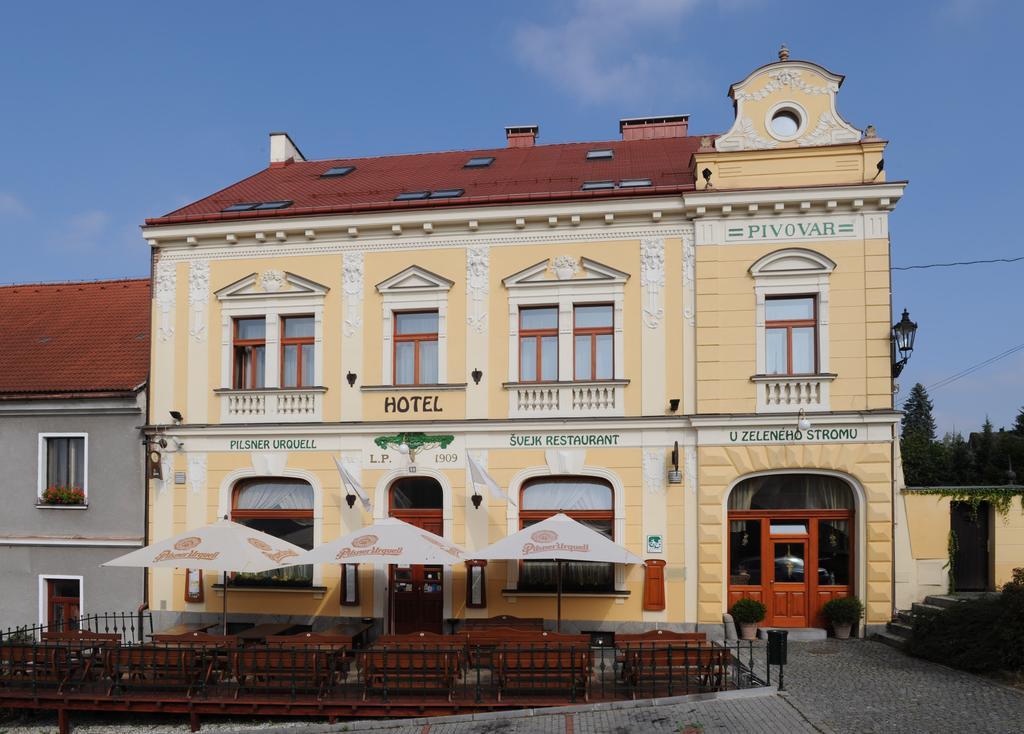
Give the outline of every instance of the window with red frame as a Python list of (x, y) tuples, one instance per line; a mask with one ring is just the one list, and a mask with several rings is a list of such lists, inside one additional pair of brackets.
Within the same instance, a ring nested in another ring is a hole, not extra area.
[[(313, 548), (313, 506), (314, 498), (312, 486), (303, 480), (279, 477), (260, 477), (240, 481), (235, 485), (232, 497), (231, 520), (281, 539), (307, 550)], [(258, 586), (308, 586), (312, 584), (313, 568), (310, 564), (280, 568), (265, 572), (237, 574), (234, 581), (235, 585)]]
[(313, 316), (289, 316), (282, 318), (281, 356), (281, 386), (285, 388), (309, 387), (314, 385), (315, 342), (315, 324)]
[(811, 296), (766, 297), (765, 304), (765, 334), (766, 374), (783, 374), (788, 375), (813, 374), (817, 372), (817, 318), (816, 299)]
[(577, 305), (574, 309), (574, 376), (576, 380), (593, 380), (612, 379), (614, 375), (614, 339), (613, 306), (609, 304), (602, 305)]
[[(609, 483), (599, 478), (583, 476), (552, 476), (528, 480), (522, 487), (520, 501), (520, 526), (525, 528), (560, 512), (564, 513), (614, 541), (613, 489)], [(590, 562), (562, 562), (563, 592), (600, 593), (614, 590), (614, 564)], [(555, 591), (557, 579), (557, 569), (555, 561), (523, 561), (520, 566), (519, 591)]]
[(521, 382), (539, 382), (558, 381), (558, 308), (554, 306), (520, 308), (519, 315), (519, 378)]
[(429, 385), (438, 383), (438, 329), (439, 319), (437, 311), (419, 311), (394, 313), (394, 385)]
[(235, 318), (233, 326), (233, 348), (234, 352), (233, 373), (233, 388), (238, 389), (256, 389), (265, 387), (266, 317), (247, 317), (245, 318)]

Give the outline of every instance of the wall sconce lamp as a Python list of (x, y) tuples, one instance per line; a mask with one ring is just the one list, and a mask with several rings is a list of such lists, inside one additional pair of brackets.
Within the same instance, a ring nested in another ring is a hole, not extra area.
[(479, 509), (482, 503), (483, 497), (476, 490), (470, 498), (473, 505), (474, 509)]
[(176, 424), (180, 424), (183, 420), (183, 416), (181, 412), (176, 410), (170, 410), (169, 413), (172, 419)]
[(354, 387), (354, 385), (357, 379), (357, 374), (351, 371), (349, 371), (346, 376), (346, 379), (350, 387)]
[(892, 374), (894, 379), (898, 377), (907, 363), (913, 351), (918, 325), (909, 319), (908, 310), (904, 309), (901, 320), (892, 327)]
[(712, 188), (711, 182), (712, 172), (710, 169), (705, 167), (702, 171), (701, 174), (705, 182), (705, 188)]
[(352, 493), (348, 493), (345, 499), (348, 506), (351, 510), (353, 508), (356, 500), (356, 496)]
[(811, 421), (807, 418), (804, 410), (800, 409), (798, 412), (798, 419), (797, 424), (799, 430), (804, 431), (809, 430), (812, 426)]
[(680, 404), (680, 399), (674, 398), (669, 400), (669, 406), (670, 412), (674, 413), (678, 411)]
[(482, 371), (478, 368), (473, 368), (475, 369), (471, 372), (471, 376), (474, 382), (474, 384), (478, 385), (483, 375)]
[(679, 446), (678, 441), (675, 441), (671, 454), (671, 459), (672, 467), (668, 472), (667, 480), (669, 484), (682, 484), (682, 474), (679, 468)]

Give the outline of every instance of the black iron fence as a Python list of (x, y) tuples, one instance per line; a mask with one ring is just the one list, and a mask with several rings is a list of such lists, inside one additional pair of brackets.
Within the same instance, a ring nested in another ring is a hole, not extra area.
[(243, 644), (232, 638), (146, 643), (136, 615), (97, 615), (81, 619), (76, 630), (25, 628), (0, 638), (0, 707), (5, 692), (31, 689), (34, 696), (49, 691), (61, 696), (130, 698), (134, 693), (174, 700), (217, 700), (359, 702), (421, 701), (497, 705), (536, 705), (673, 696), (767, 686), (767, 682), (754, 673), (754, 644), (746, 641), (723, 644), (709, 641), (634, 643), (606, 646), (531, 643), (472, 645), (460, 641), (380, 645), (357, 650), (346, 644)]
[(0, 629), (0, 643), (41, 641), (45, 639), (73, 633), (93, 633), (119, 636), (119, 641), (124, 644), (142, 644), (153, 631), (152, 618), (148, 611), (138, 612), (111, 612), (86, 615), (51, 625), (43, 624), (29, 625)]

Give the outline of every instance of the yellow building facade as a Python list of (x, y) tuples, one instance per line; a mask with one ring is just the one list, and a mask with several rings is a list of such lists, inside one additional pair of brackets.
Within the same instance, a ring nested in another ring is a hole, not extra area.
[[(560, 509), (577, 517), (645, 559), (645, 566), (570, 567), (562, 615), (567, 629), (602, 630), (719, 625), (732, 602), (747, 595), (764, 601), (774, 626), (822, 626), (820, 604), (853, 593), (866, 602), (868, 626), (888, 622), (894, 606), (894, 440), (898, 418), (892, 404), (888, 218), (905, 185), (885, 179), (882, 139), (847, 124), (835, 108), (842, 77), (786, 55), (730, 87), (736, 121), (724, 135), (687, 136), (685, 116), (622, 121), (623, 141), (566, 146), (559, 154), (587, 156), (562, 196), (550, 175), (530, 195), (480, 194), (468, 183), (440, 207), (415, 169), (394, 168), (406, 189), (379, 206), (300, 205), (308, 186), (357, 187), (384, 159), (308, 162), (286, 134), (272, 135), (269, 199), (244, 182), (179, 213), (148, 221), (143, 231), (153, 251), (153, 342), (149, 434), (166, 442), (149, 493), (150, 542), (227, 516), (310, 546), (394, 515), (426, 527), (473, 551)], [(443, 621), (492, 616), (553, 617), (552, 570), (544, 564), (491, 563), (483, 567), (389, 569), (370, 565), (302, 568), (274, 577), (237, 578), (230, 589), (236, 619), (281, 619), (318, 626), (348, 618), (381, 618), (396, 608), (395, 626), (442, 630)], [(151, 571), (148, 605), (169, 618), (220, 612), (220, 579), (183, 571)], [(509, 148), (461, 153), (497, 169), (511, 155), (549, 156), (557, 146), (531, 146), (537, 129), (508, 128)], [(469, 456), (484, 466), (510, 499), (497, 498), (470, 480)], [(367, 510), (340, 478), (339, 463), (360, 483), (371, 501)], [(603, 156), (624, 167), (610, 175), (597, 168)], [(646, 170), (673, 170), (671, 185)], [(296, 178), (318, 164), (308, 184)]]

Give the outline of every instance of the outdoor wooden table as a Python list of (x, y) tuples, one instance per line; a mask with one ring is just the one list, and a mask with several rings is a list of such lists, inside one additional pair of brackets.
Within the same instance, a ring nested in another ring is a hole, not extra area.
[(366, 643), (366, 636), (373, 624), (361, 622), (349, 622), (347, 623), (341, 623), (320, 631), (316, 634), (333, 637), (341, 638), (348, 637), (353, 647), (364, 647)]
[(264, 641), (267, 637), (287, 634), (294, 625), (281, 623), (263, 623), (237, 633), (237, 637), (244, 644)]
[(151, 634), (152, 639), (182, 636), (186, 636), (198, 632), (204, 632), (218, 625), (215, 621), (210, 623), (183, 623), (175, 625), (167, 629)]

